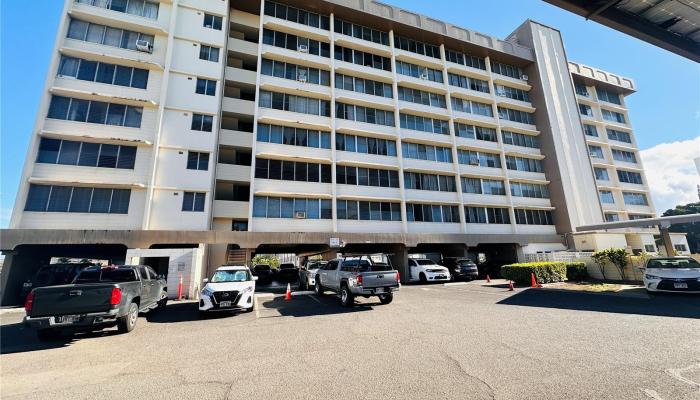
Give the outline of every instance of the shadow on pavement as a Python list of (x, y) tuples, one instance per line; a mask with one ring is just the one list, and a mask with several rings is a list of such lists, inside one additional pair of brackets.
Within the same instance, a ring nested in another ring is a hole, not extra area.
[[(329, 295), (321, 296), (307, 295), (301, 296), (293, 296), (291, 301), (285, 301), (283, 297), (279, 296), (271, 299), (260, 300), (258, 304), (264, 309), (277, 311), (281, 316), (304, 317), (323, 315), (329, 315), (359, 312), (372, 310), (374, 305), (381, 304), (377, 301), (376, 303), (370, 303), (368, 299), (361, 298), (356, 300), (354, 307), (342, 307), (339, 302), (337, 296)], [(261, 312), (261, 317), (265, 317), (263, 312)]]
[(497, 303), (499, 304), (532, 307), (553, 308), (573, 310), (629, 314), (700, 319), (700, 296), (686, 294), (656, 295), (649, 298), (620, 296), (613, 294), (567, 291), (551, 291), (544, 289), (531, 289), (521, 291)]
[(43, 350), (66, 347), (79, 340), (104, 337), (119, 334), (116, 328), (107, 327), (103, 330), (70, 332), (70, 331), (63, 332), (60, 337), (55, 340), (43, 342), (37, 339), (36, 332), (32, 329), (25, 328), (22, 323), (16, 323), (0, 326), (0, 354), (7, 354), (27, 352)]
[(154, 313), (147, 313), (145, 316), (148, 322), (153, 323), (175, 323), (208, 319), (213, 319), (226, 318), (241, 313), (241, 311), (228, 311), (214, 312), (200, 316), (197, 301), (188, 301), (186, 302), (169, 302), (164, 310)]

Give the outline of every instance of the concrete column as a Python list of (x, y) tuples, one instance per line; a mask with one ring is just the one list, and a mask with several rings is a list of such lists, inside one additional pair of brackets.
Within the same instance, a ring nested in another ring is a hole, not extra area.
[(401, 283), (407, 283), (409, 280), (408, 253), (408, 249), (402, 245), (392, 246), (391, 253), (393, 254), (389, 256), (391, 264), (394, 268), (399, 271), (401, 279)]
[(668, 227), (660, 227), (660, 231), (665, 250), (668, 257), (671, 257), (675, 255), (675, 251)]

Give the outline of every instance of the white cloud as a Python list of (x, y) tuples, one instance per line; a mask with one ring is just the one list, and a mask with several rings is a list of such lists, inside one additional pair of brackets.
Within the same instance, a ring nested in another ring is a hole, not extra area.
[(700, 136), (692, 140), (681, 141), (660, 144), (640, 152), (655, 208), (660, 215), (668, 209), (673, 208), (677, 205), (698, 201), (697, 186), (700, 182), (694, 159), (700, 156)]

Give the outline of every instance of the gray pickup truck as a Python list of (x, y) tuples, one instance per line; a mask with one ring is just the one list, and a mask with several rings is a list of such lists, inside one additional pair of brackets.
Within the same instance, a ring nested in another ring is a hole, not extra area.
[(326, 290), (330, 290), (340, 295), (341, 306), (348, 307), (354, 306), (354, 296), (361, 296), (367, 298), (371, 296), (377, 296), (382, 304), (390, 304), (393, 299), (393, 293), (400, 289), (400, 279), (399, 272), (393, 269), (386, 254), (363, 254), (361, 255), (347, 255), (343, 258), (331, 260), (324, 266), (317, 270), (315, 277), (315, 283), (314, 287), (316, 295), (323, 295)]
[(33, 289), (27, 297), (25, 304), (26, 315), (24, 319), (25, 326), (36, 329), (38, 338), (43, 341), (59, 338), (63, 331), (92, 330), (117, 325), (120, 332), (127, 333), (134, 329), (139, 312), (165, 307), (168, 299), (166, 282), (150, 266), (133, 266), (90, 267), (80, 272), (75, 278), (72, 284), (37, 288)]

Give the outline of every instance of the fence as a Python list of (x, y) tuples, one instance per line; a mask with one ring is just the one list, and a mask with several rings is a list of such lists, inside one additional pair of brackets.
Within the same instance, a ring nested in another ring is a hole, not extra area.
[[(585, 262), (589, 277), (596, 279), (603, 279), (603, 273), (601, 273), (600, 267), (595, 263), (591, 257), (594, 252), (569, 252), (564, 251), (560, 252), (525, 254), (525, 258), (527, 262), (539, 262), (543, 261), (564, 262)], [(644, 265), (644, 258), (637, 256), (630, 256), (627, 264), (624, 269), (625, 280), (637, 281), (641, 281), (643, 272), (639, 269)], [(606, 263), (603, 267), (605, 279), (610, 280), (623, 280), (618, 268), (610, 263)]]

